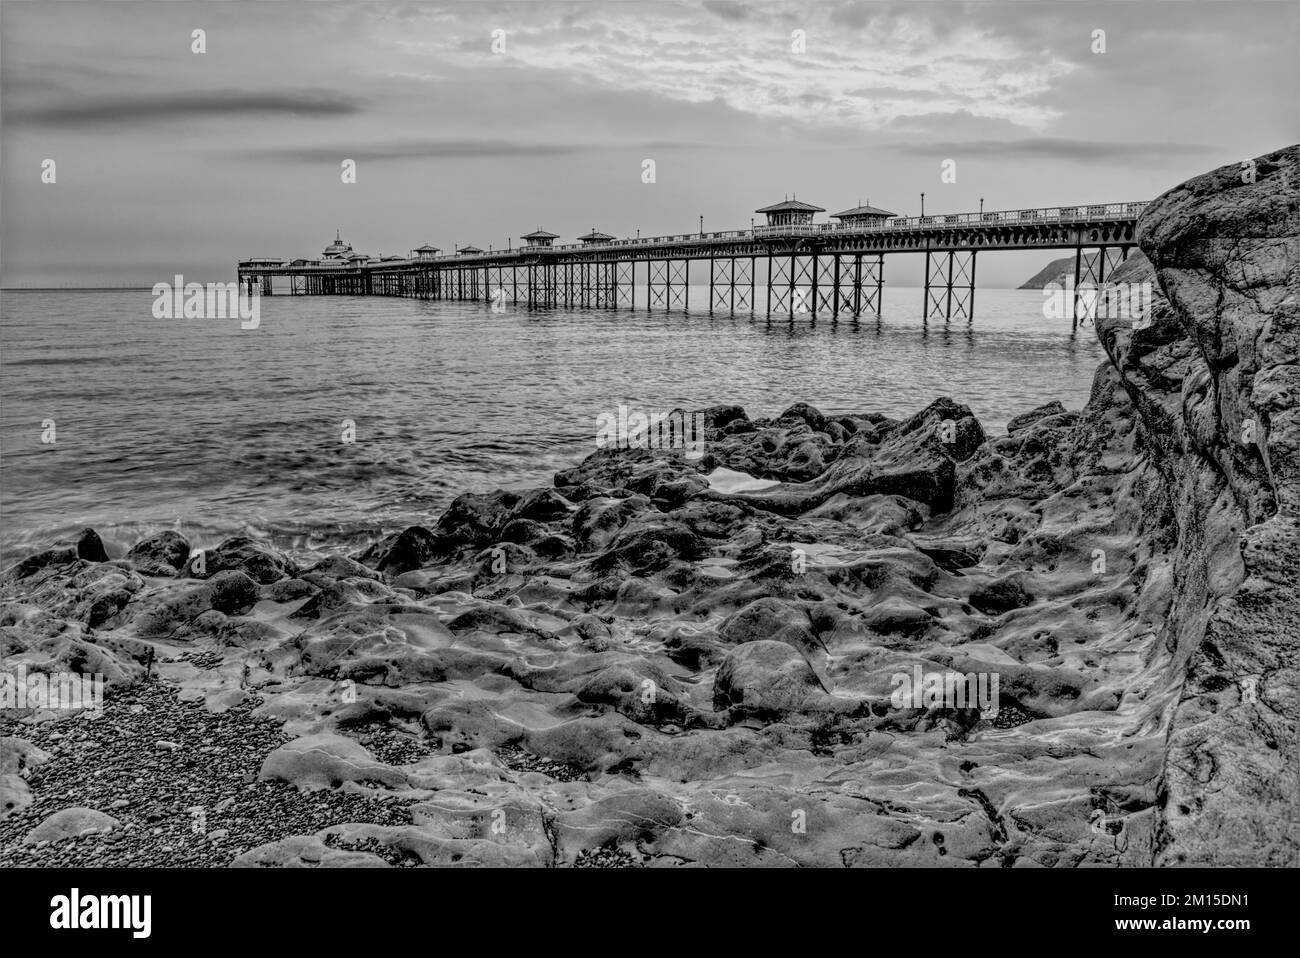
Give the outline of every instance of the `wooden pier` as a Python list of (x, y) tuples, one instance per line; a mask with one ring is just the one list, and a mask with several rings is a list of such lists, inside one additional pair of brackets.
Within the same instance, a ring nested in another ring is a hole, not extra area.
[(708, 287), (708, 311), (791, 316), (880, 315), (886, 255), (925, 255), (923, 320), (973, 320), (977, 254), (1000, 250), (1074, 250), (1075, 326), (1080, 316), (1079, 289), (1102, 284), (1135, 245), (1136, 222), (1145, 202), (909, 217), (900, 217), (866, 206), (838, 215), (839, 224), (812, 223), (815, 207), (793, 200), (757, 211), (768, 213), (769, 224), (744, 230), (617, 240), (594, 230), (578, 243), (553, 246), (556, 235), (540, 230), (525, 235), (523, 247), (495, 251), (466, 247), (448, 255), (429, 245), (412, 251), (411, 256), (376, 259), (353, 253), (337, 236), (321, 260), (248, 259), (237, 264), (240, 287), (262, 295), (372, 295), (483, 302), (494, 306), (689, 309), (691, 282)]

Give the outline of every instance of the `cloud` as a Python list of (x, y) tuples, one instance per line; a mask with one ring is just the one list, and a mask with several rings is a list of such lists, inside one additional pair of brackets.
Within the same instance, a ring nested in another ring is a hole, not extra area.
[(414, 159), (497, 158), (568, 155), (584, 151), (581, 146), (520, 140), (470, 139), (414, 140), (334, 144), (299, 147), (274, 147), (234, 151), (243, 156), (293, 163), (337, 162), (342, 158), (373, 161)]
[(1043, 159), (1078, 162), (1113, 161), (1117, 162), (1154, 161), (1176, 157), (1198, 156), (1213, 152), (1213, 147), (1201, 144), (1142, 141), (1118, 141), (1108, 142), (1091, 139), (1038, 137), (998, 140), (993, 139), (918, 143), (903, 141), (897, 148), (902, 152), (914, 155), (974, 156), (1020, 160)]
[[(859, 129), (880, 129), (900, 113), (946, 113), (962, 103), (983, 119), (1011, 121), (1024, 132), (1043, 133), (1062, 114), (1047, 96), (1076, 68), (1049, 50), (1025, 48), (967, 18), (946, 19), (923, 4), (882, 12), (853, 5), (749, 8), (743, 17), (724, 0), (707, 0), (701, 6), (656, 7), (658, 19), (625, 2), (596, 6), (580, 24), (567, 24), (530, 7), (512, 27), (507, 55), (489, 58), (482, 33), (436, 36), (411, 31), (392, 39), (404, 55), (445, 64), (450, 71), (468, 74), (495, 68), (528, 75), (531, 83), (547, 75), (678, 104), (721, 103), (751, 117)], [(804, 31), (807, 47), (792, 46), (792, 26)], [(876, 94), (875, 90), (907, 90), (905, 98)]]
[(365, 141), (363, 146), (358, 142), (291, 147), (266, 147), (254, 149), (239, 149), (230, 151), (244, 157), (290, 163), (338, 162), (343, 158), (373, 161), (416, 159), (478, 159), (562, 156), (601, 151), (634, 149), (664, 151), (698, 147), (702, 144), (655, 140), (620, 145), (602, 141), (588, 145), (577, 143), (559, 143), (522, 139), (459, 138), (454, 139), (398, 140), (383, 142)]
[(747, 19), (750, 13), (749, 9), (745, 7), (737, 0), (705, 0), (702, 4), (703, 8), (724, 20), (735, 22)]
[(358, 113), (362, 109), (358, 100), (329, 91), (300, 90), (285, 92), (263, 93), (235, 91), (212, 91), (169, 94), (146, 94), (96, 99), (77, 98), (44, 105), (30, 105), (10, 109), (5, 117), (8, 121), (55, 127), (81, 127), (94, 124), (153, 123), (195, 118), (269, 116), (296, 116), (337, 117)]

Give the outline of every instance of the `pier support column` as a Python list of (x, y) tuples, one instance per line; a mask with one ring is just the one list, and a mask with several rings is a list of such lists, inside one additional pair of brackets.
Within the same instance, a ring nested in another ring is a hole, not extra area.
[(1095, 319), (1099, 306), (1108, 310), (1113, 297), (1109, 295), (1103, 295), (1103, 288), (1107, 279), (1124, 260), (1124, 253), (1127, 247), (1099, 247), (1094, 255), (1084, 257), (1081, 246), (1076, 248), (1075, 282), (1073, 295), (1072, 330), (1077, 330), (1079, 325), (1086, 325)]
[(853, 290), (853, 315), (855, 319), (861, 314), (862, 298), (862, 254), (855, 254)]
[(796, 287), (795, 274), (797, 266), (796, 256), (792, 253), (789, 257), (788, 268), (788, 286), (787, 293), (789, 318), (793, 319), (796, 308), (795, 300), (796, 296)]
[(811, 300), (810, 309), (814, 318), (817, 315), (819, 307), (818, 297), (819, 289), (819, 255), (814, 251), (811, 258), (812, 267), (811, 270)]
[(635, 309), (635, 261), (628, 262), (616, 261), (613, 265), (615, 273), (615, 296), (614, 307), (625, 305)]
[(927, 246), (924, 292), (924, 302), (923, 321), (927, 322), (933, 318), (945, 318), (949, 307), (950, 284), (944, 282), (945, 272), (945, 258), (949, 255), (942, 251), (932, 251)]
[(876, 313), (878, 320), (883, 314), (883, 269), (884, 253), (878, 255), (875, 266), (876, 274), (876, 296), (875, 301)]
[(973, 319), (975, 279), (975, 250), (960, 250), (949, 253), (951, 283), (949, 290), (949, 299), (951, 306), (949, 318), (954, 314), (960, 319), (965, 319), (969, 324)]

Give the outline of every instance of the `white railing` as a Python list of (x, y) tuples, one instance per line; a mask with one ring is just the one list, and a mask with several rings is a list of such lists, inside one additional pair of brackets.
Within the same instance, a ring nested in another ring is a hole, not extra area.
[[(1134, 218), (1148, 205), (1147, 201), (1131, 202), (908, 217), (889, 217), (873, 223), (801, 224), (778, 226), (764, 226), (743, 230), (620, 239), (597, 243), (574, 243), (543, 247), (519, 247), (468, 254), (455, 253), (398, 260), (371, 261), (364, 266), (466, 263), (532, 254), (543, 251), (601, 251), (673, 244), (705, 244), (728, 240), (745, 242), (767, 237), (869, 234), (908, 231), (924, 228), (1003, 225), (1039, 225), (1070, 224)], [(337, 270), (342, 264), (326, 264), (319, 261), (310, 261), (302, 267), (287, 267), (282, 263), (277, 268)], [(239, 263), (240, 267), (255, 267), (270, 261), (249, 260)]]

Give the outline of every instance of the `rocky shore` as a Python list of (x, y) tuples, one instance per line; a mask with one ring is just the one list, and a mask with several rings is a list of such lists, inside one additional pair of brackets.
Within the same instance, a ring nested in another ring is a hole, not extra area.
[[(705, 409), (706, 453), (694, 461), (670, 450), (600, 450), (541, 489), (459, 496), (437, 520), (305, 568), (266, 543), (238, 537), (198, 554), (178, 533), (162, 533), (119, 552), (92, 532), (18, 563), (0, 581), (0, 649), (6, 669), (105, 675), (105, 703), (100, 713), (33, 708), (0, 712), (0, 865), (472, 866), (615, 866), (748, 865), (1025, 867), (1296, 864), (1300, 621), (1300, 372), (1300, 147), (1257, 158), (1257, 181), (1244, 184), (1236, 164), (1191, 180), (1158, 198), (1138, 226), (1158, 294), (1150, 324), (1097, 323), (1107, 354), (1083, 411), (1050, 404), (1012, 419), (1005, 435), (990, 436), (960, 402), (941, 398), (905, 421), (870, 413), (831, 417), (802, 402), (767, 421), (730, 405)], [(898, 706), (894, 676), (921, 672), (997, 674), (997, 707)]]

